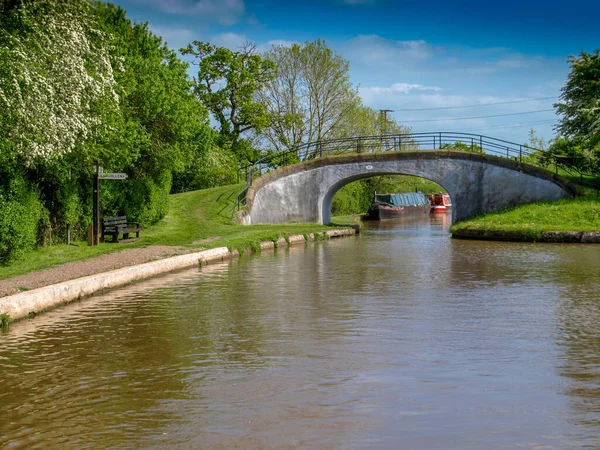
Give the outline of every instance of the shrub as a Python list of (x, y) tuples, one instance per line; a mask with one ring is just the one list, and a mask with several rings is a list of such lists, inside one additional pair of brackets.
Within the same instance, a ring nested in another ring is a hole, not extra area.
[(40, 220), (48, 215), (40, 201), (37, 194), (20, 176), (10, 181), (7, 188), (0, 190), (0, 262), (5, 263), (22, 257), (29, 251), (34, 249), (38, 240), (38, 233)]
[(208, 188), (224, 185), (231, 184), (238, 182), (238, 168), (239, 164), (234, 154), (229, 151), (213, 147), (204, 153), (200, 154), (196, 154), (187, 166), (184, 172), (175, 175), (173, 182), (173, 192), (175, 193)]
[(125, 215), (132, 220), (138, 221), (143, 225), (149, 225), (155, 223), (164, 217), (168, 213), (169, 195), (171, 188), (171, 173), (167, 171), (161, 173), (157, 181), (150, 178), (143, 178), (130, 181), (126, 190), (122, 195), (122, 210)]

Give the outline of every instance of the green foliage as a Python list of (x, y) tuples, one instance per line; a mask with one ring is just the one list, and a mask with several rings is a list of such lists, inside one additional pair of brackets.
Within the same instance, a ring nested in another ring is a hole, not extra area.
[(22, 177), (17, 177), (12, 179), (4, 189), (0, 189), (0, 262), (7, 263), (22, 257), (34, 248), (38, 240), (38, 225), (43, 216), (44, 210), (35, 192), (30, 188)]
[(372, 192), (369, 196), (364, 182), (357, 181), (344, 186), (337, 192), (332, 201), (331, 210), (331, 215), (344, 215), (365, 213), (368, 208), (370, 199), (372, 197)]
[(479, 145), (473, 144), (469, 144), (462, 142), (458, 141), (453, 143), (443, 143), (439, 148), (443, 150), (444, 149), (461, 151), (466, 152), (480, 154), (484, 154), (483, 149)]
[(88, 0), (71, 0), (67, 2), (59, 2), (48, 0), (27, 0), (13, 3), (0, 27), (0, 110), (4, 111), (0, 119), (0, 138), (10, 141), (9, 150), (19, 157), (21, 163), (29, 167), (37, 165), (41, 162), (53, 161), (73, 151), (82, 151), (86, 141), (97, 137), (108, 129), (106, 119), (117, 107), (118, 103), (112, 64), (105, 35), (101, 33), (90, 11), (92, 6)]
[(10, 315), (6, 313), (2, 313), (1, 315), (0, 313), (0, 328), (4, 329), (9, 327), (11, 320)]
[(185, 172), (174, 175), (172, 192), (176, 193), (225, 185), (234, 183), (238, 181), (238, 161), (233, 154), (229, 152), (225, 152), (218, 148), (213, 147), (206, 152), (200, 155), (195, 155), (185, 171)]
[(576, 167), (582, 171), (588, 173), (598, 173), (600, 168), (600, 141), (593, 147), (590, 140), (578, 140), (561, 137), (557, 137), (551, 144), (549, 149), (550, 153), (557, 155), (561, 155), (561, 160), (566, 162)]
[(133, 218), (144, 226), (155, 223), (166, 215), (168, 211), (168, 198), (171, 187), (171, 173), (165, 170), (157, 180), (149, 178), (137, 178), (127, 183), (124, 190), (125, 201), (122, 210), (124, 215)]
[(572, 163), (581, 170), (594, 173), (600, 173), (600, 49), (596, 49), (593, 53), (581, 52), (579, 56), (570, 56), (569, 61), (571, 68), (566, 84), (562, 89), (561, 102), (554, 105), (562, 117), (557, 129), (560, 135), (550, 148), (551, 152), (569, 157)]
[(195, 92), (201, 102), (207, 106), (220, 125), (220, 133), (223, 139), (222, 146), (228, 145), (235, 154), (242, 160), (252, 161), (252, 157), (247, 154), (248, 146), (238, 144), (242, 134), (248, 131), (253, 130), (258, 133), (270, 124), (269, 117), (263, 103), (255, 99), (255, 92), (261, 88), (263, 84), (273, 76), (273, 65), (270, 61), (262, 59), (260, 55), (256, 54), (254, 45), (247, 45), (240, 51), (234, 51), (205, 42), (195, 41), (179, 51), (183, 54), (192, 56), (199, 67), (198, 76), (195, 82)]
[(569, 61), (571, 68), (567, 82), (562, 89), (561, 102), (556, 104), (557, 112), (563, 116), (558, 127), (558, 133), (578, 141), (588, 141), (592, 147), (600, 141), (600, 49), (596, 49), (593, 53), (581, 52), (579, 56), (570, 56)]
[(532, 127), (529, 132), (529, 141), (524, 144), (525, 153), (522, 157), (522, 161), (525, 163), (549, 169), (555, 165), (555, 161), (551, 153), (547, 152), (547, 146), (546, 141), (542, 138), (537, 137), (536, 132)]
[(551, 142), (549, 149), (550, 154), (561, 156), (559, 160), (575, 167), (584, 173), (600, 175), (600, 140), (594, 146), (591, 140), (587, 139), (581, 140), (559, 136)]
[(103, 27), (112, 37), (111, 42), (115, 58), (122, 61), (123, 70), (116, 75), (121, 101), (120, 114), (113, 118), (113, 133), (106, 136), (105, 149), (111, 149), (103, 154), (102, 164), (117, 171), (131, 165), (133, 176), (156, 176), (166, 169), (176, 172), (183, 171), (190, 155), (203, 150), (207, 142), (203, 137), (208, 126), (208, 111), (196, 99), (191, 90), (192, 84), (187, 75), (188, 64), (178, 59), (176, 53), (163, 44), (160, 37), (153, 35), (146, 24), (131, 24), (122, 9), (109, 4), (99, 4), (96, 12)]

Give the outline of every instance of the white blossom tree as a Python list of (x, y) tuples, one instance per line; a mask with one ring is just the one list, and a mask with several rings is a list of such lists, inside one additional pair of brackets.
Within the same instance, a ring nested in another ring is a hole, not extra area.
[(109, 51), (105, 36), (95, 25), (93, 17), (90, 13), (91, 3), (86, 0), (71, 0), (67, 2), (58, 2), (50, 0), (29, 0), (20, 5), (18, 17), (19, 27), (0, 27), (0, 108), (3, 112), (0, 122), (1, 139), (28, 165), (32, 166), (39, 162), (48, 162), (70, 152), (102, 131), (104, 125), (103, 116), (118, 106), (118, 98)]

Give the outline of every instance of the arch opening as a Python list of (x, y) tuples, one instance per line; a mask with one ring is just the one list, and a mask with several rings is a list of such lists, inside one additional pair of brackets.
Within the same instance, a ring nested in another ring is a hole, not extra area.
[(322, 216), (324, 224), (330, 223), (333, 216), (364, 215), (372, 201), (375, 192), (382, 194), (408, 192), (422, 192), (427, 195), (442, 192), (448, 193), (452, 199), (453, 195), (441, 184), (429, 178), (408, 173), (390, 172), (379, 172), (358, 174), (343, 179), (332, 185), (324, 196), (322, 207)]

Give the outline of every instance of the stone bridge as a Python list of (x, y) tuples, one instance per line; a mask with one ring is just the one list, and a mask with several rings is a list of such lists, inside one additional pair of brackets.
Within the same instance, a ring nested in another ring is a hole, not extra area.
[(324, 157), (280, 168), (256, 179), (249, 188), (246, 197), (247, 210), (242, 221), (247, 224), (252, 224), (304, 222), (330, 224), (330, 211), (332, 199), (337, 191), (346, 184), (364, 178), (382, 175), (413, 175), (434, 181), (447, 190), (453, 202), (453, 223), (478, 214), (522, 204), (573, 196), (576, 192), (575, 188), (564, 179), (543, 169), (520, 163), (514, 160), (490, 155), (444, 150), (421, 150), (351, 154)]

